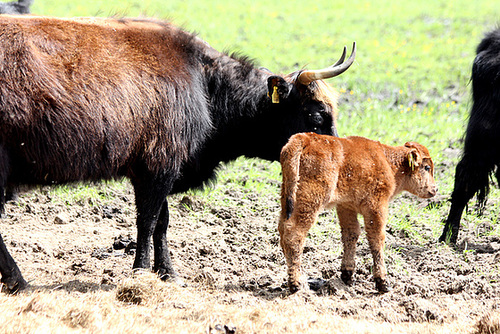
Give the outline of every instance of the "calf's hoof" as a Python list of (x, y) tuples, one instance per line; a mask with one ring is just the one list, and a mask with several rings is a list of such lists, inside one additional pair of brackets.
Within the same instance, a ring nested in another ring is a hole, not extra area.
[(377, 290), (381, 293), (385, 293), (390, 291), (391, 289), (389, 285), (386, 280), (379, 277), (375, 277), (377, 278), (374, 278)]
[(3, 285), (3, 290), (8, 293), (14, 294), (26, 288), (28, 284), (23, 278), (22, 276), (18, 276), (20, 277), (16, 277), (2, 278), (1, 282)]
[(299, 291), (308, 291), (309, 289), (309, 283), (303, 278), (304, 279), (296, 280), (288, 280), (288, 287), (291, 294), (293, 294)]
[(301, 288), (300, 284), (296, 284), (289, 282), (288, 286), (289, 288), (290, 293), (293, 294), (299, 291)]
[(351, 286), (353, 283), (352, 277), (353, 275), (353, 271), (351, 270), (341, 270), (341, 278), (345, 285)]

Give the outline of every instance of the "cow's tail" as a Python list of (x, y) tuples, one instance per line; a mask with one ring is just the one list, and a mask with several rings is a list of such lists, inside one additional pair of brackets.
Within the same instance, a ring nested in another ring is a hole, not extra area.
[(282, 173), (283, 179), (281, 191), (281, 204), (282, 210), (280, 219), (285, 220), (290, 218), (294, 209), (295, 200), (300, 176), (299, 172), (301, 156), (303, 151), (303, 142), (299, 136), (295, 136), (284, 146), (281, 152), (280, 160), (282, 168)]

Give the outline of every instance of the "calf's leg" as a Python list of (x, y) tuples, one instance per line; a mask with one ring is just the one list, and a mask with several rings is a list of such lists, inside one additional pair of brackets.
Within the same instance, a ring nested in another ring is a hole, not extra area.
[(341, 268), (341, 280), (347, 285), (352, 285), (352, 278), (355, 268), (355, 257), (357, 242), (360, 235), (360, 226), (358, 221), (356, 212), (340, 206), (337, 207), (337, 212), (341, 229), (343, 246), (343, 252)]
[(377, 290), (380, 292), (388, 292), (390, 289), (386, 280), (386, 270), (383, 251), (385, 243), (385, 231), (387, 212), (387, 205), (382, 208), (380, 208), (364, 214), (363, 213), (366, 233), (373, 259), (373, 274)]
[(285, 219), (281, 218), (279, 223), (280, 243), (285, 256), (288, 268), (288, 283), (290, 291), (293, 293), (297, 291), (302, 287), (303, 283), (301, 279), (301, 258), (303, 251), (306, 236), (310, 228), (317, 219), (319, 211), (319, 207), (318, 203), (312, 203), (304, 201), (296, 203), (293, 213), (289, 219)]

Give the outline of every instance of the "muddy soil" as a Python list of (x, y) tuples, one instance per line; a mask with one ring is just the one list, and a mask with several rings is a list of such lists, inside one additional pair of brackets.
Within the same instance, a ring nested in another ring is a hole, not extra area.
[[(390, 214), (396, 214), (398, 206), (406, 202), (414, 203), (416, 215), (406, 217), (421, 237), (419, 241), (388, 225), (386, 248), (387, 264), (392, 291), (385, 294), (377, 294), (371, 273), (371, 257), (364, 234), (360, 239), (357, 254), (357, 267), (352, 288), (345, 286), (340, 279), (341, 246), (339, 229), (334, 213), (323, 213), (309, 235), (303, 258), (304, 270), (308, 277), (321, 285), (317, 291), (305, 293), (304, 301), (325, 313), (384, 322), (424, 322), (449, 323), (464, 317), (474, 319), (499, 307), (500, 251), (500, 238), (496, 236), (481, 236), (475, 229), (466, 227), (461, 231), (458, 250), (437, 243), (437, 236), (426, 220), (426, 206), (443, 206), (443, 216), (449, 206), (447, 193), (430, 200), (420, 200), (404, 194), (391, 204)], [(45, 188), (22, 193), (16, 201), (8, 203), (5, 216), (0, 221), (0, 231), (9, 249), (33, 289), (62, 289), (81, 292), (115, 289), (121, 280), (130, 276), (135, 250), (132, 243), (136, 238), (134, 198), (131, 186), (125, 180), (123, 184), (99, 184), (93, 189), (107, 199), (83, 199), (67, 202)], [(237, 292), (250, 292), (256, 299), (269, 300), (287, 297), (285, 261), (280, 248), (277, 227), (279, 182), (268, 180), (274, 189), (272, 193), (262, 194), (240, 186), (246, 177), (242, 175), (235, 183), (218, 184), (226, 201), (208, 202), (207, 197), (199, 194), (177, 195), (169, 198), (171, 218), (169, 233), (169, 246), (175, 266), (186, 283), (191, 286), (204, 286), (227, 292), (227, 302), (244, 307), (253, 300), (238, 297)], [(488, 217), (489, 212), (487, 207), (484, 222), (496, 221), (498, 217)], [(267, 162), (261, 162), (259, 168), (266, 168)]]

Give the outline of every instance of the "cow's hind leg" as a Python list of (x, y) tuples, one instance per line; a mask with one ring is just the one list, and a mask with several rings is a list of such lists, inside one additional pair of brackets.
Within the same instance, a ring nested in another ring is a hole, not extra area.
[(154, 250), (154, 265), (153, 270), (164, 280), (174, 280), (178, 285), (184, 286), (185, 284), (178, 276), (172, 265), (167, 242), (167, 231), (169, 223), (169, 218), (168, 203), (166, 199), (162, 205), (156, 228), (155, 228), (153, 236)]
[(357, 242), (361, 232), (356, 212), (340, 206), (337, 207), (337, 212), (341, 229), (343, 246), (343, 252), (341, 268), (341, 280), (347, 285), (352, 285), (352, 278), (355, 267), (355, 257)]
[(1, 282), (5, 285), (7, 291), (13, 293), (23, 289), (27, 286), (27, 282), (23, 278), (21, 273), (17, 265), (12, 257), (8, 251), (4, 242), (0, 234), (0, 272), (2, 276)]
[(483, 166), (480, 161), (473, 163), (471, 158), (464, 157), (459, 163), (456, 168), (454, 188), (451, 198), (451, 205), (448, 217), (446, 219), (442, 234), (439, 239), (439, 241), (449, 243), (453, 245), (456, 244), (460, 227), (460, 221), (465, 207), (470, 199), (477, 193), (483, 191), (483, 198), (488, 190), (489, 175), (489, 171), (488, 167)]

